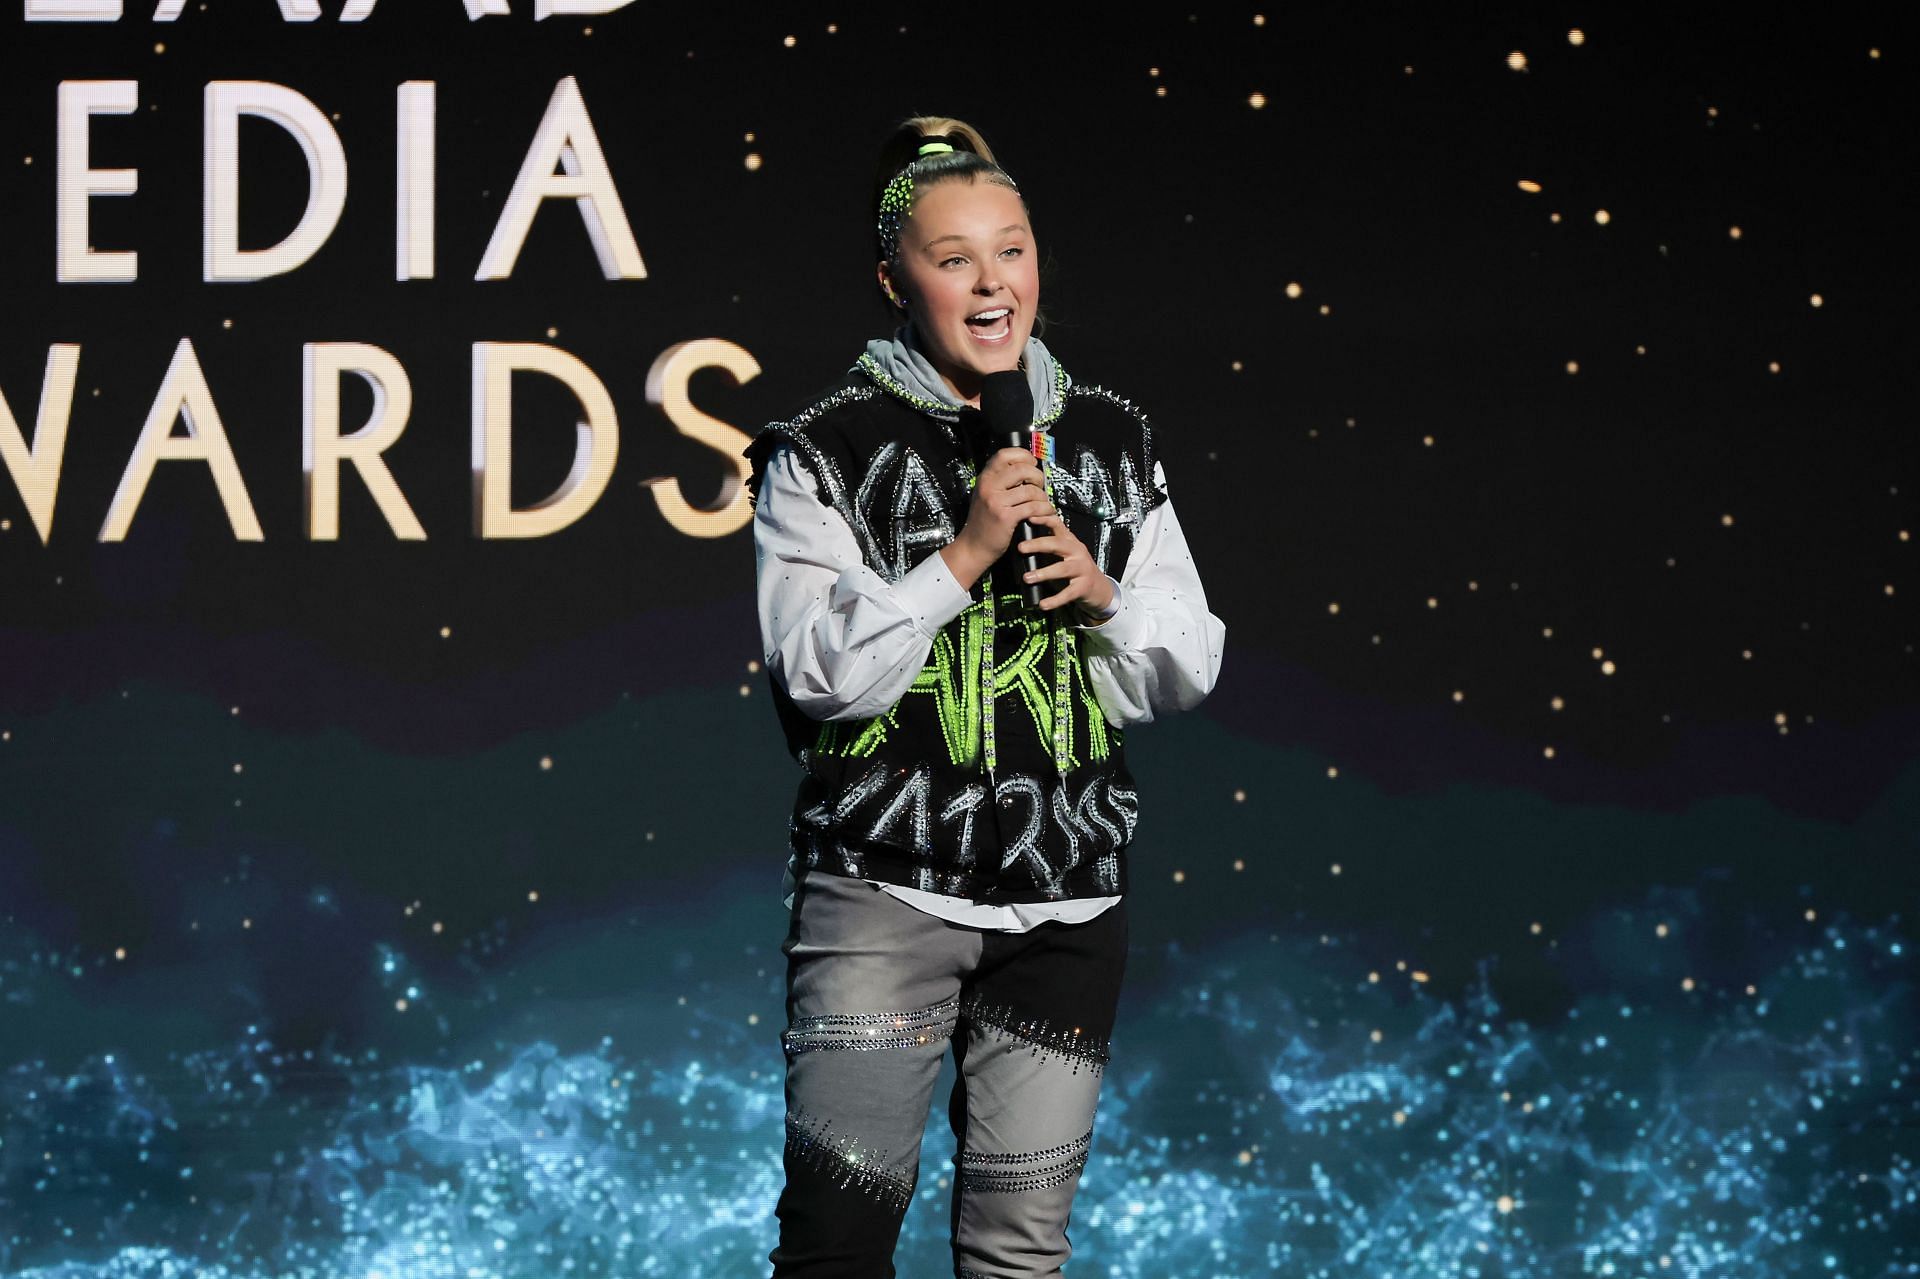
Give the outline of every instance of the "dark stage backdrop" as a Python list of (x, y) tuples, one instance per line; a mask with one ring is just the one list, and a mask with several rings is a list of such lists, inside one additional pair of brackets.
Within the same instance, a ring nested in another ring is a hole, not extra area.
[[(1912, 948), (1920, 810), (1911, 222), (1913, 44), (1892, 29), (1818, 8), (1777, 25), (1746, 9), (1662, 19), (1457, 10), (1407, 23), (1347, 6), (1063, 11), (424, 0), (18, 0), (0, 28), (0, 1276), (738, 1276), (765, 1273), (782, 1139), (782, 860), (793, 784), (760, 664), (739, 447), (835, 379), (888, 320), (871, 275), (870, 163), (891, 123), (917, 111), (976, 121), (1023, 185), (1045, 260), (1046, 342), (1071, 373), (1145, 405), (1227, 649), (1212, 698), (1129, 736), (1142, 794), (1129, 977), (1090, 1163), (1072, 1218), (1073, 1272), (1119, 1276), (1887, 1276), (1920, 1273)], [(952, 1139), (934, 1108), (901, 1271), (943, 1274)]]

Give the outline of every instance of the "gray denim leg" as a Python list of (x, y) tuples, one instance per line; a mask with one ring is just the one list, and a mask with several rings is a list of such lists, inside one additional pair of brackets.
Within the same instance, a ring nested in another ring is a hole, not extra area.
[(966, 1132), (959, 1162), (954, 1248), (957, 1274), (963, 1279), (1018, 1279), (1059, 1274), (1071, 1251), (1065, 1227), (1091, 1143), (1102, 1069), (1083, 1060), (1036, 1051), (1033, 1044), (978, 1023), (968, 1026), (964, 1056)]
[(1023, 934), (986, 936), (981, 966), (964, 984), (954, 1046), (959, 1070), (949, 1116), (959, 1142), (952, 1216), (954, 1268), (957, 1279), (1024, 1279), (1059, 1275), (1072, 1250), (1067, 1231), (1071, 1209), (1093, 1141), (1095, 1109), (1109, 1056), (1129, 938), (1124, 900), (1091, 919), (1071, 926), (1048, 921)]
[(783, 1039), (787, 1062), (787, 1188), (780, 1208), (782, 1241), (773, 1258), (780, 1273), (882, 1273), (895, 1236), (915, 1185), (932, 1091), (957, 1021), (960, 979), (978, 961), (981, 935), (915, 909), (862, 879), (810, 871), (799, 891), (792, 930), (783, 948), (789, 959), (789, 1021)]

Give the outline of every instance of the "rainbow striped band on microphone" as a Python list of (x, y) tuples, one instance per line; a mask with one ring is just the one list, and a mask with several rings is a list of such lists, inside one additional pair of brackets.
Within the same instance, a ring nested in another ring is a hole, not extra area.
[(1044, 475), (1053, 465), (1055, 450), (1054, 442), (1050, 432), (1042, 428), (1032, 428), (1030, 432), (1029, 449), (1039, 464)]

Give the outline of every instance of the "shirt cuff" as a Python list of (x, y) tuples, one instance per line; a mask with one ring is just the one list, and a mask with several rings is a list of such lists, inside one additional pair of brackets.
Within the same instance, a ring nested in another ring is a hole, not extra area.
[(972, 601), (971, 592), (961, 586), (948, 567), (943, 556), (937, 549), (903, 575), (894, 587), (896, 597), (916, 630), (928, 639), (934, 638), (948, 622), (961, 613)]
[(1150, 620), (1134, 596), (1109, 574), (1109, 580), (1113, 583), (1115, 611), (1104, 621), (1084, 620), (1074, 622), (1074, 626), (1094, 653), (1110, 653), (1139, 648), (1150, 628)]

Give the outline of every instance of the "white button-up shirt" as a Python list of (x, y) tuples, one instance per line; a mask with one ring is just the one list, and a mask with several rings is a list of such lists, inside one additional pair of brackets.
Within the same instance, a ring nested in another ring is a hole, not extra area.
[[(757, 607), (765, 662), (799, 709), (815, 720), (855, 720), (884, 714), (903, 695), (926, 664), (937, 633), (973, 601), (938, 553), (930, 554), (891, 584), (865, 564), (852, 530), (840, 514), (821, 502), (804, 460), (782, 445), (768, 457), (754, 512)], [(1189, 709), (1212, 691), (1220, 667), (1225, 626), (1211, 611), (1170, 499), (1146, 513), (1120, 579), (1103, 622), (1076, 611), (1074, 622), (1090, 683), (1109, 722), (1118, 727), (1150, 722), (1158, 712)], [(1048, 919), (1083, 923), (1120, 900), (1118, 896), (1050, 902), (991, 904), (870, 880), (917, 909), (975, 928), (1023, 932)], [(792, 909), (797, 869), (791, 851), (783, 883), (783, 903)], [(1164, 490), (1164, 473), (1156, 460), (1152, 482)]]

